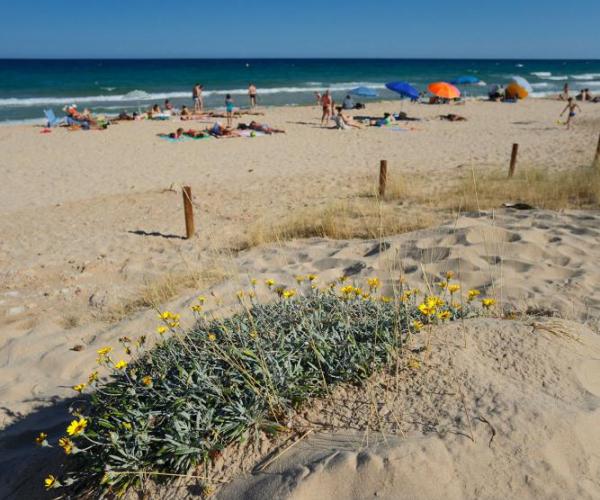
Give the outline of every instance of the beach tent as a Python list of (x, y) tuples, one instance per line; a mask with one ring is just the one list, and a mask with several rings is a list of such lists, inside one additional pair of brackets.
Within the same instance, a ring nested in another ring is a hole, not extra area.
[(419, 97), (419, 91), (409, 84), (410, 83), (399, 81), (394, 82), (390, 82), (385, 84), (386, 88), (395, 92), (399, 93), (402, 97), (406, 97), (416, 101)]
[(477, 78), (473, 76), (466, 75), (464, 76), (460, 76), (450, 82), (454, 85), (476, 85), (480, 83), (480, 79)]
[(448, 99), (452, 99), (459, 98), (461, 95), (460, 91), (453, 85), (449, 83), (445, 82), (435, 82), (428, 85), (429, 92), (438, 97)]
[(371, 98), (378, 97), (378, 93), (374, 90), (368, 87), (361, 86), (354, 89), (350, 91), (350, 94), (357, 96)]

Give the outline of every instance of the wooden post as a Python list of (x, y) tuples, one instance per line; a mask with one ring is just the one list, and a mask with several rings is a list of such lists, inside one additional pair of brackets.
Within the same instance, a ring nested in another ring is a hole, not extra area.
[(387, 161), (385, 160), (381, 160), (380, 163), (379, 186), (379, 196), (382, 197), (385, 195), (386, 186), (387, 180)]
[(184, 186), (182, 189), (183, 200), (185, 221), (186, 229), (186, 238), (189, 239), (193, 236), (195, 231), (194, 224), (194, 219), (192, 201), (192, 195), (190, 186)]
[(513, 144), (511, 157), (509, 171), (508, 177), (510, 178), (513, 177), (516, 167), (519, 145), (515, 143), (516, 144)]
[(598, 168), (600, 169), (600, 135), (599, 135), (597, 147), (594, 160), (594, 165)]

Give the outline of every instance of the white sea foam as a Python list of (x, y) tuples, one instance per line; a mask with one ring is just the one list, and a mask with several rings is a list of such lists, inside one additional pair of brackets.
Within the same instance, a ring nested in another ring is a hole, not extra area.
[(547, 82), (536, 82), (538, 83), (533, 83), (530, 85), (534, 88), (547, 88), (553, 85)]
[[(141, 90), (135, 90), (126, 94), (67, 97), (51, 97), (0, 98), (0, 107), (28, 107), (50, 105), (65, 105), (73, 103), (133, 102), (144, 101), (153, 101), (177, 98), (191, 98), (191, 92), (165, 92), (151, 93)], [(259, 94), (265, 95), (313, 92), (328, 89), (332, 91), (347, 91), (359, 86), (365, 86), (376, 89), (385, 89), (385, 84), (377, 82), (340, 82), (328, 84), (318, 84), (310, 82), (303, 86), (266, 88), (258, 88)], [(213, 95), (246, 95), (248, 91), (244, 88), (236, 89), (210, 90), (203, 93), (207, 97)]]
[(551, 77), (553, 73), (549, 72), (531, 72), (530, 74), (539, 78), (544, 78)]
[(597, 78), (600, 78), (600, 73), (592, 73), (588, 74), (579, 74), (571, 75), (571, 79), (572, 78), (576, 80), (593, 80)]
[(524, 65), (519, 63), (520, 64), (516, 64), (515, 66), (520, 68), (523, 67), (524, 67)]
[(566, 75), (560, 75), (558, 76), (551, 76), (547, 77), (548, 80), (559, 81), (569, 80), (568, 79), (570, 78)]

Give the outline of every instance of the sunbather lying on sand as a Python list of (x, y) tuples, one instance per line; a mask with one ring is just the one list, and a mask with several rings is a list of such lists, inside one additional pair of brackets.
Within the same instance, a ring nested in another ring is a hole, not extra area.
[(200, 112), (200, 113), (193, 111), (190, 110), (187, 106), (183, 105), (181, 109), (180, 115), (180, 119), (184, 121), (186, 120), (190, 120), (203, 118), (207, 118), (211, 115), (209, 114)]
[(93, 117), (89, 113), (86, 115), (79, 113), (75, 104), (70, 105), (65, 110), (69, 118), (73, 120), (82, 124), (93, 125), (97, 125), (97, 123)]
[(421, 121), (421, 119), (419, 118), (414, 117), (410, 117), (404, 112), (402, 111), (397, 114), (392, 115), (396, 121)]
[(221, 123), (217, 122), (209, 129), (206, 129), (206, 133), (207, 132), (214, 137), (218, 138), (239, 137), (241, 136), (239, 132), (228, 127), (224, 127)]
[(457, 121), (467, 121), (467, 118), (451, 113), (450, 114), (444, 115), (440, 115), (440, 119), (454, 122)]
[(380, 127), (388, 125), (395, 122), (396, 121), (393, 115), (389, 113), (385, 112), (383, 118), (370, 118), (369, 121), (369, 125), (371, 126), (375, 126)]
[(286, 131), (282, 129), (277, 129), (273, 128), (266, 124), (261, 124), (255, 121), (252, 121), (248, 124), (240, 123), (237, 128), (241, 130), (252, 130), (265, 133), (270, 135), (276, 133), (286, 133)]

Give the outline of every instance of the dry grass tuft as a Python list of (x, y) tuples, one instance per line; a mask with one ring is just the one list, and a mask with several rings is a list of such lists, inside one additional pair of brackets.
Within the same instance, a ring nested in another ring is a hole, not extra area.
[(508, 179), (505, 172), (500, 173), (483, 174), (475, 172), (455, 187), (450, 188), (448, 192), (439, 197), (444, 208), (470, 210), (496, 208), (507, 202), (525, 202), (542, 209), (588, 208), (600, 205), (600, 172), (596, 169), (582, 167), (568, 171), (550, 172), (546, 170), (537, 168), (526, 169), (522, 168), (512, 179)]
[(403, 207), (382, 203), (375, 199), (357, 199), (343, 201), (328, 205), (295, 212), (287, 218), (274, 224), (259, 223), (249, 229), (247, 237), (236, 246), (236, 250), (241, 250), (264, 244), (295, 239), (318, 237), (334, 239), (368, 239), (418, 230), (433, 225), (436, 221), (434, 214), (413, 209), (411, 214)]
[(188, 271), (168, 274), (155, 281), (150, 282), (141, 288), (135, 296), (121, 300), (107, 308), (95, 314), (94, 318), (111, 323), (118, 322), (138, 311), (151, 308), (156, 309), (178, 296), (186, 289), (197, 289), (211, 286), (223, 281), (230, 275), (224, 270), (216, 266), (202, 271)]

